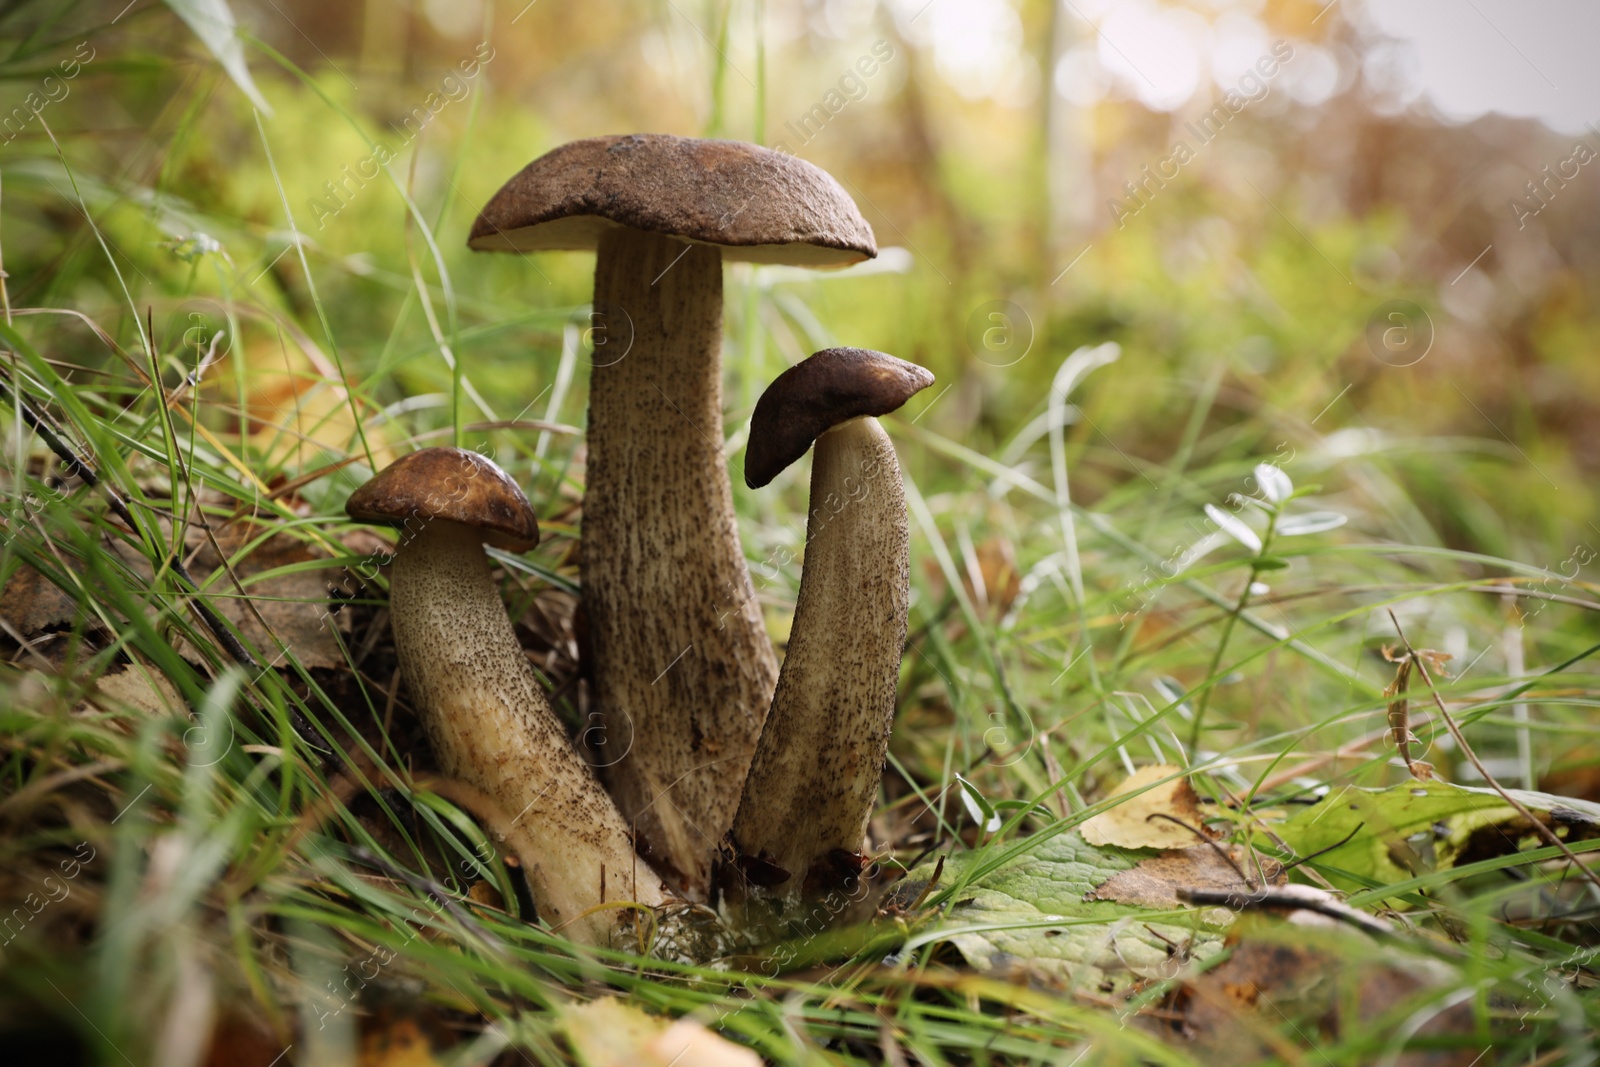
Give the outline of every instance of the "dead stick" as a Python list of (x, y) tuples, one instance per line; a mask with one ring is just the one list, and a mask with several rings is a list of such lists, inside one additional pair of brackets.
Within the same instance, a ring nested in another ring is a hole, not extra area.
[(1281, 887), (1257, 889), (1246, 893), (1197, 887), (1177, 887), (1174, 894), (1181, 900), (1199, 905), (1220, 906), (1241, 910), (1258, 909), (1308, 910), (1347, 923), (1372, 934), (1383, 937), (1394, 937), (1397, 933), (1391, 925), (1335, 899), (1324, 891), (1301, 885), (1287, 885)]

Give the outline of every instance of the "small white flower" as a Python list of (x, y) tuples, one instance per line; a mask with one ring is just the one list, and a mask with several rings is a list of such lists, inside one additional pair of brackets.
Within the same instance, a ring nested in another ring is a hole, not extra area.
[(1225, 533), (1253, 552), (1259, 553), (1263, 547), (1259, 536), (1245, 523), (1212, 504), (1206, 504), (1204, 510), (1208, 517)]
[(1254, 475), (1265, 497), (1273, 503), (1280, 504), (1287, 500), (1293, 493), (1293, 485), (1291, 479), (1275, 464), (1263, 463), (1257, 465), (1254, 470)]
[(1319, 511), (1285, 517), (1278, 523), (1277, 532), (1282, 536), (1293, 536), (1324, 532), (1340, 527), (1348, 521), (1346, 515), (1328, 511)]

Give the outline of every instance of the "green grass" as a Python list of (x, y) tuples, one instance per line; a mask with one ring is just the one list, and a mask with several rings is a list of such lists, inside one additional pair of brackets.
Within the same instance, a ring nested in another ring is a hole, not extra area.
[[(1520, 447), (1380, 420), (1414, 386), (1362, 383), (1387, 437), (1362, 445), (1352, 412), (1317, 414), (1346, 386), (1335, 339), (1360, 332), (1365, 298), (1329, 289), (1320, 258), (1292, 230), (1258, 219), (1262, 241), (1245, 254), (1287, 319), (1246, 298), (1219, 300), (1219, 280), (1174, 282), (1150, 227), (1105, 251), (1087, 288), (1028, 287), (1040, 341), (1020, 365), (1002, 370), (975, 361), (961, 342), (961, 309), (991, 296), (986, 279), (1022, 269), (998, 249), (953, 294), (937, 270), (801, 283), (742, 267), (727, 270), (730, 461), (736, 464), (751, 401), (787, 362), (833, 340), (874, 345), (928, 363), (943, 382), (887, 424), (903, 455), (911, 514), (914, 601), (884, 808), (873, 826), (888, 868), (970, 852), (912, 913), (828, 934), (797, 948), (802, 967), (665, 963), (647, 955), (581, 949), (526, 919), (517, 877), (467, 815), (425, 788), (410, 788), (412, 767), (428, 763), (404, 695), (397, 694), (380, 578), (360, 588), (348, 578), (366, 559), (343, 496), (379, 463), (419, 442), (490, 448), (528, 492), (546, 522), (546, 542), (526, 559), (501, 557), (508, 603), (562, 617), (576, 588), (585, 257), (472, 257), (463, 249), (465, 222), (502, 179), (548, 144), (551, 131), (509, 100), (478, 91), (317, 230), (302, 209), (326, 178), (386, 134), (332, 73), (307, 71), (257, 42), (250, 57), (272, 118), (254, 112), (206, 63), (178, 66), (159, 43), (178, 25), (167, 13), (143, 9), (76, 82), (73, 96), (0, 155), (0, 246), (5, 266), (2, 577), (23, 567), (58, 589), (70, 611), (41, 632), (7, 631), (0, 665), (0, 898), (30, 913), (0, 950), (0, 1028), (33, 1034), (76, 1062), (156, 1062), (215, 1017), (244, 1020), (287, 1045), (299, 1062), (337, 1061), (382, 1004), (433, 1015), (460, 1041), (453, 1062), (573, 1062), (560, 1010), (611, 990), (669, 1016), (691, 1016), (779, 1063), (1207, 1063), (1208, 1053), (1163, 1033), (1173, 982), (1142, 987), (1142, 1016), (1085, 989), (1069, 992), (972, 972), (948, 941), (945, 912), (985, 875), (1073, 829), (1135, 763), (1173, 762), (1194, 771), (1209, 815), (1270, 853), (1264, 832), (1290, 803), (1346, 787), (1405, 780), (1385, 741), (1391, 608), (1416, 646), (1466, 650), (1439, 691), (1478, 753), (1519, 786), (1524, 761), (1594, 763), (1600, 592), (1583, 577), (1552, 579), (1596, 534), (1581, 522), (1583, 492), (1561, 493), (1530, 473)], [(1333, 1035), (1281, 1026), (1278, 1040), (1305, 1062), (1369, 1064), (1393, 1053), (1406, 1024), (1457, 1005), (1466, 1013), (1455, 1041), (1494, 1044), (1496, 1062), (1587, 1063), (1600, 1006), (1593, 992), (1594, 894), (1550, 848), (1529, 849), (1376, 886), (1350, 899), (1365, 907), (1406, 897), (1413, 904), (1394, 952), (1452, 978), (1370, 1022)], [(1348, 520), (1339, 529), (1264, 540), (1260, 553), (1225, 538), (1179, 573), (1169, 572), (1208, 532), (1203, 507), (1252, 493), (1257, 464), (1278, 460), (1300, 494), (1286, 512), (1330, 511)], [(802, 547), (803, 476), (754, 494), (737, 485), (744, 542), (752, 568)], [(344, 599), (330, 634), (336, 662), (305, 663), (306, 636), (286, 637), (268, 618), (325, 616), (326, 595), (256, 591), (265, 582), (309, 575)], [(0, 64), (9, 86), (34, 78), (54, 29), (27, 6), (0, 19), (15, 52)], [(130, 153), (85, 122), (83, 103), (121, 93), (148, 128)], [(154, 710), (95, 693), (94, 684), (122, 670), (171, 687), (176, 699)], [(726, 58), (710, 64), (713, 133), (745, 137)], [(1336, 258), (1400, 225), (1341, 220), (1310, 236)], [(1473, 781), (1435, 716), (1414, 725), (1429, 759), (1450, 780)], [(202, 339), (225, 329), (228, 354), (193, 386), (189, 309), (204, 307)], [(97, 473), (100, 489), (75, 479), (18, 414), (19, 400)], [(780, 567), (763, 596), (775, 634), (786, 632), (799, 564)], [(745, 5), (713, 5), (715, 37), (724, 49), (760, 24)], [(959, 802), (958, 774), (1003, 818), (998, 832), (980, 832)], [(90, 849), (67, 893), (36, 911), (27, 901)], [(1120, 357), (1060, 373), (1078, 346), (1117, 341)], [(1267, 336), (1277, 361), (1268, 373), (1236, 353), (1242, 339)], [(263, 400), (298, 360), (299, 396)], [(277, 427), (299, 410), (301, 423), (252, 436), (240, 434), (243, 415)], [(1562, 443), (1524, 442), (1547, 465)], [(555, 655), (550, 681), (568, 682), (572, 664)], [(909, 235), (937, 249), (936, 223)], [(499, 904), (464, 896), (482, 881)]]

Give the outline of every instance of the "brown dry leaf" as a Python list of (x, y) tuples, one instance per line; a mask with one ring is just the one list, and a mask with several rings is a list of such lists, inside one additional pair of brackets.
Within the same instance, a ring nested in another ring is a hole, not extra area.
[[(260, 650), (266, 661), (282, 664), (277, 643), (268, 637), (255, 612), (307, 667), (341, 667), (345, 662), (332, 627), (348, 628), (348, 617), (328, 614), (329, 586), (340, 572), (329, 569), (310, 569), (253, 581), (257, 575), (294, 564), (329, 558), (327, 554), (291, 537), (277, 533), (256, 545), (233, 566), (233, 573), (244, 586), (243, 597), (228, 574), (220, 575), (207, 584), (208, 603)], [(0, 616), (25, 638), (71, 622), (80, 615), (73, 599), (35, 570), (23, 564), (0, 592)], [(185, 532), (189, 548), (198, 547), (188, 565), (194, 578), (203, 584), (223, 560), (199, 530)], [(241, 522), (218, 531), (218, 546), (230, 558), (252, 538), (259, 536), (262, 528)], [(132, 573), (147, 581), (152, 573), (148, 562), (133, 549), (108, 539), (101, 548), (119, 557)], [(175, 645), (184, 657), (194, 662), (204, 659), (186, 640)]]
[(565, 1031), (581, 1062), (588, 1067), (736, 1067), (761, 1067), (762, 1061), (756, 1053), (716, 1035), (698, 1023), (685, 1018), (669, 1024), (666, 1020), (647, 1014), (612, 996), (567, 1009), (564, 1013)]
[(1257, 889), (1262, 874), (1272, 886), (1284, 881), (1282, 866), (1271, 860), (1263, 860), (1259, 873), (1239, 846), (1227, 849), (1226, 853), (1251, 881), (1242, 881), (1238, 870), (1224, 858), (1223, 847), (1200, 844), (1146, 859), (1133, 868), (1116, 874), (1099, 885), (1086, 898), (1090, 900), (1111, 901), (1157, 909), (1169, 909), (1183, 906), (1175, 892), (1179, 888), (1247, 892)]
[[(0, 594), (0, 617), (26, 638), (54, 628), (65, 628), (84, 617), (72, 593), (64, 590), (25, 562), (13, 574)], [(106, 533), (99, 538), (98, 551), (116, 560), (141, 582), (148, 582), (152, 574), (149, 564), (138, 548)], [(86, 586), (89, 579), (82, 576), (82, 569), (76, 557), (63, 553), (56, 560), (57, 565), (79, 573), (78, 582)], [(164, 537), (171, 538), (171, 524), (163, 517), (155, 520)], [(150, 495), (155, 497), (162, 487), (151, 486)], [(100, 622), (91, 615), (88, 622), (97, 627)]]
[[(1422, 1003), (1434, 1004), (1432, 988), (1461, 981), (1447, 966), (1384, 947), (1344, 926), (1328, 930), (1245, 917), (1228, 959), (1182, 985), (1183, 1035), (1188, 1047), (1207, 1062), (1252, 1063), (1275, 1056), (1288, 1062), (1300, 1061), (1307, 1044), (1332, 1043), (1377, 1028), (1389, 1033)], [(1391, 1062), (1402, 1067), (1467, 1067), (1482, 1058), (1485, 1046), (1466, 1043), (1456, 1048), (1406, 1050)], [(1415, 1036), (1418, 1041), (1473, 1034), (1474, 1015), (1470, 1001), (1433, 1012)]]
[(286, 1067), (288, 1060), (284, 1055), (287, 1045), (293, 1044), (274, 1035), (263, 1022), (225, 1008), (223, 1016), (216, 1024), (211, 1035), (210, 1046), (204, 1062), (207, 1067)]
[(1184, 826), (1200, 828), (1198, 799), (1187, 777), (1178, 777), (1159, 785), (1150, 784), (1181, 773), (1181, 768), (1163, 764), (1141, 768), (1119, 785), (1109, 796), (1139, 794), (1087, 820), (1080, 828), (1083, 838), (1092, 845), (1100, 847), (1175, 849), (1188, 847), (1197, 841), (1195, 834)]
[[(286, 535), (276, 534), (254, 546), (232, 569), (245, 590), (243, 598), (226, 573), (210, 582), (211, 606), (235, 625), (268, 661), (284, 662), (278, 655), (278, 647), (256, 619), (256, 612), (306, 668), (342, 667), (345, 661), (333, 628), (348, 626), (348, 617), (328, 613), (329, 584), (340, 572), (330, 569), (311, 569), (254, 580), (257, 575), (295, 564), (328, 558), (326, 554)], [(243, 523), (218, 534), (218, 545), (230, 556), (261, 530)], [(201, 547), (189, 569), (200, 582), (222, 562), (208, 542)], [(195, 658), (194, 650), (182, 642), (178, 649), (188, 658)]]
[(0, 616), (24, 637), (30, 637), (52, 627), (71, 622), (79, 613), (74, 600), (32, 567), (22, 564), (0, 592)]
[(152, 715), (160, 715), (187, 712), (187, 705), (177, 691), (165, 677), (150, 669), (138, 671), (128, 667), (102, 675), (94, 684), (98, 694), (115, 704), (129, 705)]
[(1385, 645), (1381, 651), (1385, 659), (1397, 665), (1396, 677), (1383, 693), (1389, 699), (1387, 717), (1391, 730), (1391, 739), (1409, 772), (1415, 779), (1428, 780), (1435, 776), (1432, 764), (1412, 758), (1412, 746), (1420, 743), (1410, 729), (1410, 705), (1407, 695), (1411, 671), (1420, 658), (1435, 676), (1446, 676), (1443, 665), (1453, 658), (1450, 654), (1428, 649), (1415, 650), (1415, 658), (1410, 651), (1397, 655), (1392, 647)]

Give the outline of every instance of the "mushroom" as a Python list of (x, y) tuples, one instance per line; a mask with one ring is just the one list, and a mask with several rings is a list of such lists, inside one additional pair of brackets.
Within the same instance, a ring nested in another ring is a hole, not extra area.
[(909, 542), (904, 489), (893, 443), (874, 417), (892, 412), (934, 380), (927, 369), (879, 352), (852, 347), (820, 351), (781, 374), (761, 396), (752, 418), (745, 470), (751, 488), (763, 487), (815, 443), (806, 545), (798, 600), (785, 660), (731, 833), (733, 851), (745, 875), (746, 896), (766, 889), (787, 900), (837, 887), (864, 868), (863, 844), (885, 761), (907, 624), (909, 593)]
[(581, 573), (597, 697), (608, 746), (631, 746), (624, 758), (606, 751), (611, 791), (657, 863), (692, 891), (706, 886), (712, 854), (730, 824), (776, 680), (777, 666), (739, 541), (723, 444), (720, 365), (723, 259), (839, 268), (877, 255), (872, 233), (850, 198), (828, 174), (790, 155), (743, 143), (641, 134), (588, 139), (561, 146), (531, 163), (499, 189), (473, 224), (468, 246), (479, 251), (596, 250), (594, 309), (611, 351), (596, 359), (590, 389)]
[(617, 911), (591, 909), (610, 900), (634, 900), (654, 907), (667, 901), (659, 876), (636, 855), (627, 825), (587, 764), (580, 759), (541, 690), (514, 633), (492, 575), (484, 544), (520, 554), (538, 545), (539, 529), (527, 497), (495, 463), (474, 452), (441, 446), (407, 454), (358, 488), (347, 501), (346, 512), (355, 520), (403, 528), (391, 573), (389, 614), (400, 667), (442, 772), (486, 793), (514, 816), (505, 843), (519, 858), (541, 917), (576, 940), (604, 945), (616, 926)]

